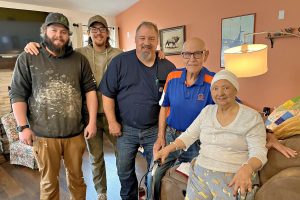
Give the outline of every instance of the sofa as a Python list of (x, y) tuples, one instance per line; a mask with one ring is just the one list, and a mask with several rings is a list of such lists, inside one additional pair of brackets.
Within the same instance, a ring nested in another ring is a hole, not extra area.
[(287, 158), (275, 149), (270, 149), (268, 152), (268, 161), (260, 172), (260, 180), (262, 185), (256, 194), (255, 200), (296, 200), (300, 199), (300, 135), (296, 135), (281, 141), (285, 146), (289, 147), (297, 151), (298, 155), (294, 158)]
[(32, 146), (27, 145), (20, 142), (19, 140), (19, 136), (16, 130), (17, 124), (15, 119), (13, 113), (8, 113), (1, 117), (1, 121), (9, 142), (10, 158), (10, 163), (13, 164), (20, 165), (28, 167), (32, 169), (37, 169), (37, 163), (35, 159)]
[(300, 200), (300, 96), (298, 96), (288, 100), (274, 110), (268, 117), (265, 122), (266, 128), (272, 131), (276, 138), (281, 139), (283, 144), (288, 147), (297, 151), (298, 155), (294, 158), (289, 159), (284, 156), (275, 149), (270, 149), (268, 152), (268, 161), (267, 163), (260, 172), (260, 178), (262, 186), (256, 195), (256, 200)]

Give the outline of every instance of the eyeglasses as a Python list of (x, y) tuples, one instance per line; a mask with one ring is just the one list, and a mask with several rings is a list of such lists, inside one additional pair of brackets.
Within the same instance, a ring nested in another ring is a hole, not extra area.
[(191, 53), (193, 52), (183, 52), (181, 53), (184, 59), (190, 59), (193, 54), (193, 57), (196, 59), (200, 59), (202, 57), (206, 50), (201, 50), (203, 51), (198, 51)]
[(105, 27), (98, 27), (100, 28), (94, 27), (90, 27), (90, 29), (89, 29), (91, 33), (97, 33), (99, 30), (100, 33), (104, 33), (107, 32), (107, 28)]

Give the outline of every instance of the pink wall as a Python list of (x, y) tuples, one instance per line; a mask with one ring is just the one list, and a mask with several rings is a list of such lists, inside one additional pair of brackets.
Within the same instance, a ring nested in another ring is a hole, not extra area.
[[(210, 49), (210, 56), (205, 64), (211, 71), (219, 71), (220, 60), (221, 34), (221, 19), (224, 18), (252, 13), (256, 13), (255, 32), (268, 31), (277, 31), (283, 28), (290, 27), (300, 27), (299, 15), (300, 1), (294, 0), (228, 0), (224, 1), (216, 0), (211, 0), (207, 1), (201, 0), (141, 0), (127, 10), (123, 12), (116, 17), (116, 22), (120, 29), (120, 47), (125, 50), (135, 49), (134, 39), (136, 26), (142, 21), (148, 20), (157, 24), (159, 29), (183, 25), (186, 25), (186, 37), (189, 38), (195, 36), (203, 38), (206, 42), (207, 49)], [(300, 95), (300, 38), (290, 38), (276, 39), (274, 42), (274, 48), (270, 48), (270, 42), (262, 35), (255, 36), (255, 43), (264, 43), (269, 45), (268, 60), (269, 71), (265, 74), (260, 76), (249, 78), (240, 78), (241, 91), (238, 96), (246, 103), (259, 110), (266, 106), (272, 107), (277, 106), (292, 97)], [(181, 56), (167, 56), (177, 67), (182, 66)], [(285, 10), (285, 20), (278, 20), (278, 10)]]

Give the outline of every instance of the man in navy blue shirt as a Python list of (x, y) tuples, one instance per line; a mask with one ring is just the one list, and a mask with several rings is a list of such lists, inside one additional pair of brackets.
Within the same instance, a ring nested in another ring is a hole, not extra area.
[(122, 53), (114, 58), (111, 62), (100, 84), (99, 89), (102, 94), (103, 106), (108, 122), (110, 134), (117, 136), (117, 149), (118, 153), (117, 160), (117, 165), (118, 173), (121, 184), (121, 190), (120, 195), (123, 200), (133, 200), (138, 199), (138, 183), (135, 171), (135, 158), (139, 147), (143, 147), (145, 156), (149, 167), (152, 159), (153, 145), (156, 140), (158, 131), (158, 118), (160, 107), (158, 103), (162, 93), (164, 84), (167, 76), (175, 67), (172, 63), (167, 60), (159, 60), (155, 52), (158, 42), (158, 30), (156, 25), (150, 22), (142, 22), (137, 28), (135, 37), (136, 49), (128, 52)]

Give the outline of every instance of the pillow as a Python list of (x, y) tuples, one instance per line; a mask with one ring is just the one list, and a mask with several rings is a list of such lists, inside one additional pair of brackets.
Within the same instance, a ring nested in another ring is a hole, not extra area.
[(272, 131), (278, 126), (287, 120), (295, 116), (300, 115), (300, 96), (298, 96), (287, 101), (283, 104), (278, 107), (270, 114), (265, 122), (265, 124), (266, 128), (272, 130)]

